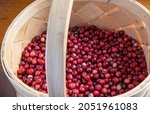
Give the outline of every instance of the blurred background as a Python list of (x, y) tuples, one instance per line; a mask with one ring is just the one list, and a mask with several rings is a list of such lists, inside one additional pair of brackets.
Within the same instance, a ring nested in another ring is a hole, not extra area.
[[(8, 27), (12, 21), (18, 14), (20, 12), (27, 6), (35, 0), (0, 0), (0, 47), (5, 33)], [(14, 88), (12, 86), (9, 81), (6, 77), (3, 71), (1, 64), (0, 65), (0, 97), (15, 97), (16, 95)], [(150, 0), (136, 0), (138, 1), (143, 4), (143, 5), (149, 9), (150, 9)]]

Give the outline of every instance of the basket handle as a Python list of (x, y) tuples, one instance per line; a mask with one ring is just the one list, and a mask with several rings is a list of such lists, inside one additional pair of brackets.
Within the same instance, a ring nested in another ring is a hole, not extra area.
[(66, 81), (65, 77), (66, 63), (66, 46), (68, 31), (71, 13), (72, 10), (73, 0), (52, 0), (52, 3), (49, 15), (48, 24), (47, 34), (46, 49), (46, 77), (48, 89), (48, 93), (50, 97), (64, 97), (66, 92)]

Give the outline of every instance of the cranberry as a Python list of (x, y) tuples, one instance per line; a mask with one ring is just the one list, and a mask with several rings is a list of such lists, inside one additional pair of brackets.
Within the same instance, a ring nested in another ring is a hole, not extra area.
[(78, 97), (84, 97), (84, 94), (80, 93), (79, 95), (78, 93)]
[(41, 59), (37, 59), (37, 60), (40, 65), (44, 65), (45, 63), (45, 61)]
[(139, 77), (141, 81), (142, 79), (142, 82), (145, 78), (145, 76), (144, 75), (140, 75)]
[(47, 94), (47, 91), (45, 90), (38, 90), (41, 92)]
[(40, 84), (36, 84), (35, 87), (36, 90), (38, 90), (42, 87), (41, 86)]
[(107, 89), (106, 88), (102, 88), (102, 93), (105, 94), (107, 93)]
[(86, 91), (85, 87), (80, 87), (79, 90), (81, 93), (87, 92)]
[(87, 68), (87, 64), (83, 62), (82, 64), (82, 68), (85, 69)]
[(102, 85), (104, 85), (106, 83), (104, 79), (102, 79), (98, 82)]
[(26, 77), (30, 78), (33, 78), (33, 75), (29, 75)]
[(77, 65), (77, 61), (75, 60), (74, 59), (72, 63), (75, 65)]
[(30, 57), (35, 57), (36, 55), (37, 54), (33, 51), (31, 52), (30, 53)]
[(27, 51), (24, 56), (27, 58), (28, 56), (29, 58), (29, 54), (30, 55)]
[(34, 80), (32, 83), (32, 86), (35, 86), (36, 84), (36, 82)]
[(103, 87), (99, 84), (96, 84), (95, 87), (96, 90), (100, 91), (102, 88)]
[(79, 94), (79, 90), (77, 89), (73, 89), (73, 93), (75, 94)]
[(116, 92), (115, 91), (111, 91), (110, 95), (112, 96), (116, 96)]
[(105, 78), (109, 78), (108, 79), (112, 76), (108, 73), (106, 73), (105, 76)]
[(76, 84), (74, 83), (69, 83), (68, 86), (71, 90), (72, 89), (76, 88)]
[(42, 37), (40, 40), (41, 42), (45, 42), (45, 38)]
[(126, 78), (124, 81), (125, 84), (129, 84), (130, 83), (130, 79)]
[(32, 59), (32, 64), (37, 64), (37, 60), (36, 59)]
[(116, 91), (116, 86), (114, 84), (112, 87), (111, 85), (111, 90)]
[(87, 81), (91, 80), (90, 79), (90, 77), (91, 76), (88, 75), (84, 76), (84, 79)]
[(17, 75), (18, 78), (22, 80), (22, 75)]
[(100, 42), (100, 46), (104, 46), (106, 44), (104, 42)]
[(27, 70), (27, 73), (32, 75), (33, 73), (34, 75), (34, 69), (31, 68)]
[(29, 67), (29, 64), (25, 64), (24, 67), (26, 69), (30, 68)]
[(117, 90), (121, 90), (122, 88), (122, 86), (118, 84), (116, 87)]
[(116, 72), (116, 77), (121, 77), (121, 72), (117, 71), (119, 72)]
[(113, 51), (114, 53), (119, 51), (118, 50), (116, 47), (113, 47), (112, 49), (112, 53)]
[(135, 86), (133, 84), (129, 84), (128, 87), (129, 89), (133, 89)]
[(37, 84), (41, 84), (43, 82), (42, 78), (38, 77), (40, 78), (38, 78), (35, 80)]
[(68, 60), (69, 62), (73, 62), (74, 59), (71, 57), (69, 57)]
[(83, 71), (83, 68), (77, 68), (77, 72), (80, 73), (84, 72)]
[(42, 73), (39, 71), (35, 71), (35, 75), (39, 75), (38, 76)]
[(29, 52), (31, 52), (32, 48), (29, 46), (28, 45), (25, 49)]
[(94, 97), (93, 93), (89, 93), (88, 96), (89, 97)]
[(93, 75), (98, 73), (98, 71), (96, 70), (94, 70), (92, 71)]
[(83, 60), (80, 58), (78, 58), (77, 61), (80, 65), (81, 64)]
[(20, 67), (18, 71), (19, 74), (24, 74), (25, 73), (25, 69), (22, 67)]
[(99, 91), (95, 90), (93, 93), (94, 96), (97, 97), (100, 95)]
[(39, 53), (38, 57), (41, 58), (45, 57), (44, 56), (44, 54), (43, 53)]
[(28, 84), (26, 85), (31, 85), (33, 81), (33, 79), (32, 78), (28, 78), (26, 83)]
[(112, 67), (115, 68), (117, 67), (117, 63), (113, 63)]

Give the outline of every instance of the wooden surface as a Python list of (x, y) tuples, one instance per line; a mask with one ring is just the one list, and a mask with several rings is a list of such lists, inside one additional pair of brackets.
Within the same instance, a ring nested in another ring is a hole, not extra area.
[(12, 21), (18, 14), (20, 11), (21, 11), (27, 6), (35, 0), (0, 0), (0, 45), (1, 47), (1, 43), (6, 30), (7, 30), (7, 29), (9, 25)]
[(136, 0), (138, 1), (143, 4), (143, 5), (149, 9), (150, 9), (150, 0)]

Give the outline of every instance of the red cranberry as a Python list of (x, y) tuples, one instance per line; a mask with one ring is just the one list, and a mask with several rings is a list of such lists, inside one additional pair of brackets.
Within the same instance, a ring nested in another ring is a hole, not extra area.
[(128, 87), (129, 89), (133, 89), (135, 86), (133, 84), (129, 84)]
[(32, 64), (37, 64), (37, 60), (36, 59), (32, 59)]
[(122, 88), (122, 86), (121, 85), (117, 85), (116, 88), (117, 90), (121, 90)]
[(35, 57), (36, 55), (37, 54), (33, 51), (31, 52), (30, 53), (30, 57)]
[(88, 96), (89, 97), (94, 97), (93, 93), (89, 93)]
[(25, 69), (28, 69), (29, 67), (28, 63), (27, 65), (26, 63), (24, 66)]
[(99, 91), (95, 90), (93, 93), (94, 96), (97, 97), (100, 95)]
[(31, 68), (27, 70), (27, 73), (32, 75), (33, 73), (34, 75), (34, 69)]
[(116, 72), (116, 77), (121, 77), (121, 72), (117, 71), (119, 72)]
[(99, 83), (102, 85), (104, 85), (106, 83), (105, 80), (101, 79)]
[(114, 47), (112, 48), (112, 52), (115, 52), (113, 53), (118, 52), (118, 49)]
[(102, 88), (102, 93), (105, 94), (107, 93), (107, 89), (106, 88)]
[(36, 84), (35, 87), (36, 90), (38, 90), (42, 87), (41, 86), (40, 84)]
[(112, 96), (116, 96), (116, 92), (115, 91), (111, 91), (110, 95)]
[(17, 75), (18, 78), (22, 80), (22, 75)]
[(78, 93), (78, 97), (84, 97), (84, 94), (80, 93), (79, 95)]
[(28, 56), (29, 58), (29, 54), (30, 55), (27, 51), (24, 56), (27, 58)]
[(139, 77), (141, 81), (142, 79), (142, 82), (145, 78), (145, 76), (144, 75), (140, 75)]
[(42, 73), (39, 71), (35, 71), (35, 75), (39, 75), (38, 76)]
[(128, 78), (124, 80), (125, 85), (126, 84), (129, 84), (130, 82), (130, 78), (129, 80)]
[(41, 58), (45, 57), (44, 56), (44, 54), (40, 53), (39, 53), (38, 57)]
[(18, 71), (19, 74), (24, 74), (25, 73), (25, 69), (22, 67), (20, 67)]
[(77, 89), (73, 89), (73, 93), (75, 94), (79, 94), (79, 90)]
[(100, 91), (102, 88), (103, 87), (99, 84), (96, 84), (95, 87), (96, 90)]
[(69, 83), (68, 86), (71, 90), (72, 89), (76, 88), (76, 84), (72, 82), (73, 83)]
[(108, 73), (106, 73), (105, 76), (105, 78), (109, 78), (108, 79), (112, 76)]
[(115, 68), (117, 67), (117, 63), (113, 63), (112, 67)]
[(80, 87), (79, 90), (82, 94), (83, 93), (87, 90), (83, 87)]
[(90, 76), (88, 75), (84, 76), (83, 76), (86, 81), (89, 81), (90, 80)]
[(28, 84), (26, 85), (31, 85), (33, 81), (33, 78), (28, 78), (26, 83)]
[(96, 70), (94, 70), (92, 71), (93, 75), (97, 74), (99, 72)]
[(70, 56), (68, 59), (69, 62), (72, 62), (73, 60), (72, 56), (71, 58)]

